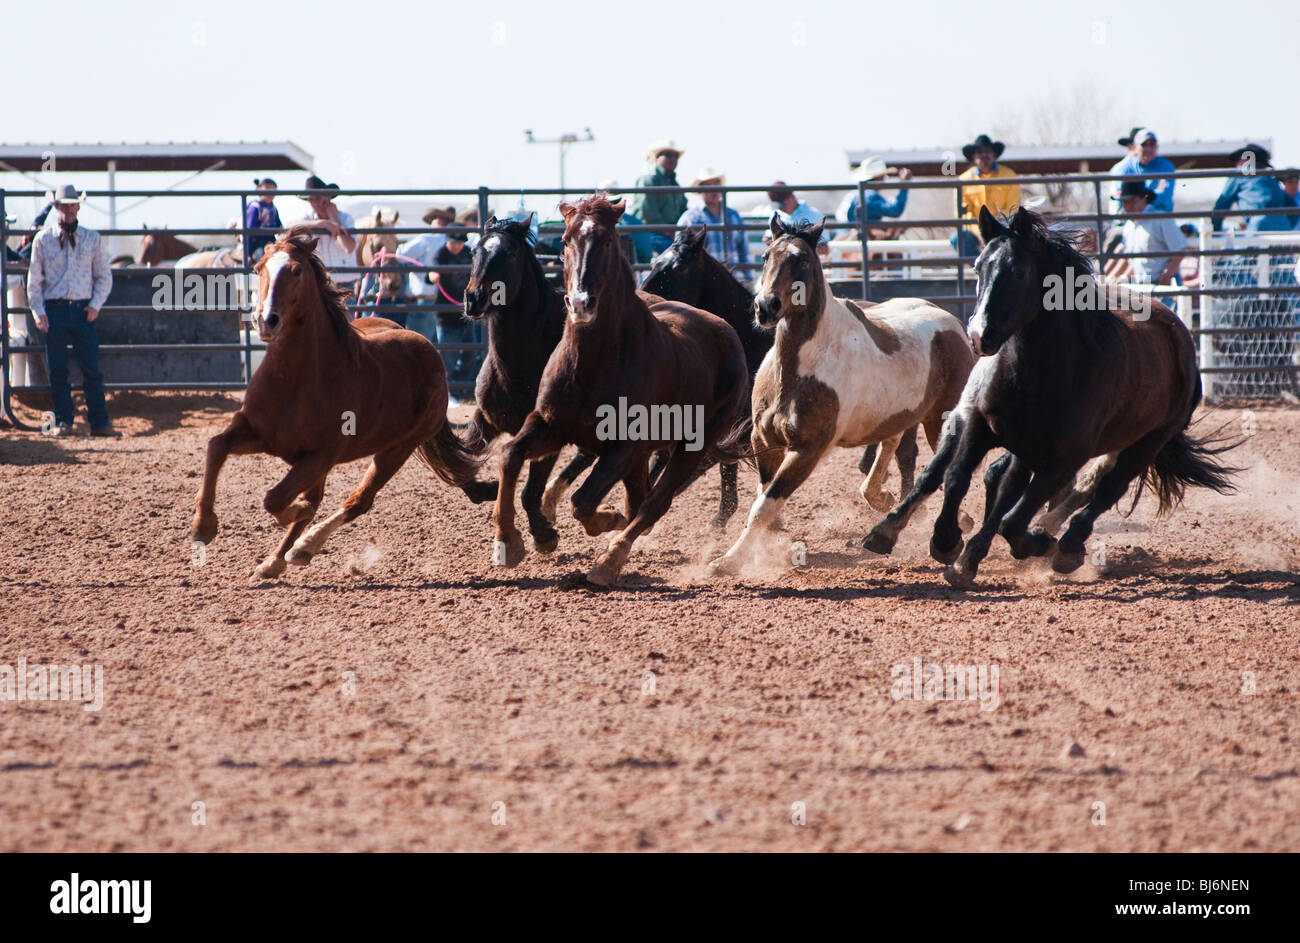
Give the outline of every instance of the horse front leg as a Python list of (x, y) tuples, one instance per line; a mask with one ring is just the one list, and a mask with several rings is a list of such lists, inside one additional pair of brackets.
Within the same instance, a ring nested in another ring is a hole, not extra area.
[(944, 476), (944, 500), (933, 530), (930, 545), (930, 553), (933, 559), (946, 565), (956, 560), (962, 548), (963, 539), (958, 517), (961, 503), (969, 488), (971, 478), (977, 466), (997, 443), (996, 437), (981, 414), (974, 412), (967, 419), (957, 451)]
[(557, 548), (559, 536), (551, 521), (542, 513), (541, 502), (548, 480), (559, 455), (555, 454), (530, 462), (528, 478), (521, 497), (522, 506), (528, 519), (530, 532), (533, 538), (534, 548), (540, 555), (548, 555)]
[[(480, 408), (476, 407), (468, 426), (466, 441), (477, 444), (482, 451), (501, 433), (483, 414)], [(461, 488), (472, 503), (478, 504), (496, 500), (498, 488), (498, 482), (474, 480)]]
[[(938, 489), (946, 472), (958, 450), (966, 423), (964, 419), (953, 413), (943, 425), (934, 456), (927, 464), (911, 490), (901, 502), (889, 511), (885, 518), (877, 524), (862, 541), (862, 546), (873, 553), (882, 554), (891, 553), (901, 532), (924, 500)], [(927, 425), (927, 436), (931, 427)]]
[(719, 509), (708, 525), (710, 529), (719, 529), (724, 528), (737, 509), (739, 501), (738, 494), (738, 463), (728, 462), (719, 466), (720, 470), (720, 488)]
[(219, 474), (229, 454), (248, 454), (264, 451), (263, 444), (240, 410), (234, 416), (225, 430), (209, 439), (206, 456), (204, 476), (200, 492), (196, 500), (196, 510), (191, 533), (191, 540), (206, 544), (211, 543), (217, 534), (218, 520), (214, 509), (216, 486)]
[(497, 499), (493, 517), (495, 529), (492, 563), (496, 566), (515, 567), (525, 557), (526, 551), (522, 537), (515, 524), (515, 496), (520, 475), (525, 461), (556, 453), (562, 445), (546, 422), (537, 412), (529, 415), (520, 431), (504, 449), (501, 456)]
[(633, 512), (639, 508), (640, 501), (634, 509), (632, 502), (635, 495), (628, 493), (625, 508), (627, 515), (600, 506), (604, 498), (616, 483), (631, 476), (638, 465), (645, 467), (648, 457), (639, 443), (619, 442), (608, 448), (599, 458), (581, 487), (572, 496), (573, 514), (590, 536), (626, 528)]
[(971, 537), (958, 560), (944, 571), (944, 577), (952, 585), (959, 588), (967, 588), (973, 585), (979, 564), (987, 554), (1003, 517), (1022, 494), (1029, 483), (1031, 472), (1027, 464), (1008, 452), (992, 463), (984, 478), (986, 489), (986, 511), (980, 530)]
[(1028, 524), (1048, 500), (1071, 481), (1082, 463), (1073, 461), (1065, 461), (1052, 468), (1036, 473), (1020, 498), (1000, 522), (998, 532), (1008, 541), (1013, 558), (1022, 559), (1033, 556), (1045, 556), (1056, 549), (1056, 539), (1039, 527), (1027, 533)]
[(558, 476), (547, 485), (542, 498), (541, 511), (551, 523), (556, 522), (558, 503), (579, 476), (597, 460), (595, 454), (580, 449), (575, 456), (562, 470)]
[(879, 450), (868, 475), (860, 487), (860, 494), (872, 508), (882, 512), (888, 512), (896, 501), (895, 497), (882, 489), (888, 473), (888, 465), (893, 458), (901, 440), (901, 435), (879, 442)]
[(370, 510), (376, 494), (396, 473), (415, 450), (417, 443), (407, 442), (375, 454), (360, 484), (345, 500), (340, 509), (321, 522), (312, 526), (293, 546), (286, 558), (289, 563), (298, 566), (305, 566), (320, 552), (331, 534), (338, 528)]
[(710, 565), (710, 571), (715, 574), (738, 575), (752, 558), (754, 544), (761, 533), (772, 529), (789, 497), (807, 478), (816, 467), (829, 448), (829, 443), (818, 443), (808, 446), (788, 449), (770, 483), (757, 497), (751, 509), (745, 528), (737, 541), (725, 554)]

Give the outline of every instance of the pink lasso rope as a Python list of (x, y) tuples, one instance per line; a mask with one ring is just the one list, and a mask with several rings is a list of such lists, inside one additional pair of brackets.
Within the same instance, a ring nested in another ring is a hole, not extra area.
[[(395, 253), (390, 253), (382, 246), (369, 267), (374, 268), (382, 266), (388, 259), (407, 262), (415, 266), (420, 266), (422, 263), (415, 259), (407, 256)], [(463, 300), (457, 300), (448, 293), (439, 281), (437, 285), (440, 292), (447, 301), (458, 306), (463, 306)], [(380, 276), (376, 273), (376, 283), (378, 287), (378, 294), (373, 308), (376, 312), (382, 302), (382, 284), (379, 280)], [(378, 315), (373, 313), (364, 317)]]

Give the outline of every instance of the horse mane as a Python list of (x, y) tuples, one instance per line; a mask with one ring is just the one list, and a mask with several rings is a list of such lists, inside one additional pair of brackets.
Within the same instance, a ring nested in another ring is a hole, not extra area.
[(491, 219), (485, 227), (485, 236), (491, 234), (506, 235), (519, 239), (527, 249), (535, 250), (525, 253), (530, 272), (537, 287), (539, 299), (545, 299), (551, 288), (546, 278), (544, 269), (535, 252), (536, 239), (531, 229), (530, 221), (525, 221), (508, 218), (504, 219)]
[[(352, 328), (344, 300), (350, 296), (350, 292), (335, 285), (323, 263), (315, 252), (317, 239), (307, 224), (296, 224), (271, 249), (284, 249), (309, 268), (316, 281), (317, 292), (331, 325), (341, 341), (348, 346), (356, 343), (356, 335)], [(268, 257), (273, 252), (269, 251), (263, 257)]]
[[(818, 239), (813, 237), (813, 231), (818, 230), (824, 225), (824, 221), (812, 222), (804, 220), (792, 225), (782, 225), (785, 234), (791, 237), (802, 239), (815, 250), (817, 246)], [(819, 230), (818, 238), (821, 236)]]

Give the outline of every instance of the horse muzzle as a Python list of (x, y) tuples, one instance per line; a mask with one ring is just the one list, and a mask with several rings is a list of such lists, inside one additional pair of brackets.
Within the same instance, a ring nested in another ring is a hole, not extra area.
[(755, 298), (754, 307), (756, 324), (761, 327), (768, 328), (774, 327), (779, 321), (781, 314), (781, 303), (779, 298), (771, 295), (760, 295)]
[(487, 293), (481, 289), (466, 288), (464, 293), (463, 310), (464, 316), (470, 319), (477, 320), (483, 318), (487, 313)]
[(589, 294), (584, 292), (570, 292), (566, 297), (567, 306), (570, 318), (574, 323), (581, 324), (589, 323), (595, 316), (595, 309)]
[(264, 317), (259, 315), (257, 319), (258, 337), (264, 342), (269, 342), (275, 339), (278, 335), (283, 322), (279, 315), (273, 312)]

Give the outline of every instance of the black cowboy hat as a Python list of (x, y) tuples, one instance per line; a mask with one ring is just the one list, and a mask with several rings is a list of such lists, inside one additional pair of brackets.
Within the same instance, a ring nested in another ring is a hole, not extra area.
[[(308, 177), (303, 190), (328, 190), (337, 193), (340, 189), (338, 185), (333, 183), (327, 183), (317, 176), (313, 174)], [(328, 194), (328, 199), (334, 199), (334, 194)]]
[(1127, 147), (1131, 145), (1138, 132), (1142, 130), (1146, 126), (1134, 126), (1130, 131), (1127, 136), (1117, 139), (1117, 143), (1121, 146)]
[(1123, 182), (1118, 196), (1113, 196), (1112, 199), (1121, 200), (1131, 197), (1144, 197), (1147, 203), (1153, 202), (1156, 198), (1156, 193), (1140, 180), (1129, 180)]
[(1245, 153), (1254, 153), (1257, 164), (1266, 167), (1270, 166), (1271, 155), (1269, 151), (1261, 146), (1253, 143), (1249, 143), (1244, 146), (1233, 151), (1230, 155), (1230, 159), (1235, 165)]
[(967, 161), (973, 161), (973, 153), (977, 148), (986, 147), (991, 148), (994, 153), (995, 159), (1001, 156), (1005, 146), (1002, 142), (992, 141), (987, 134), (980, 134), (974, 141), (962, 147), (962, 153)]

